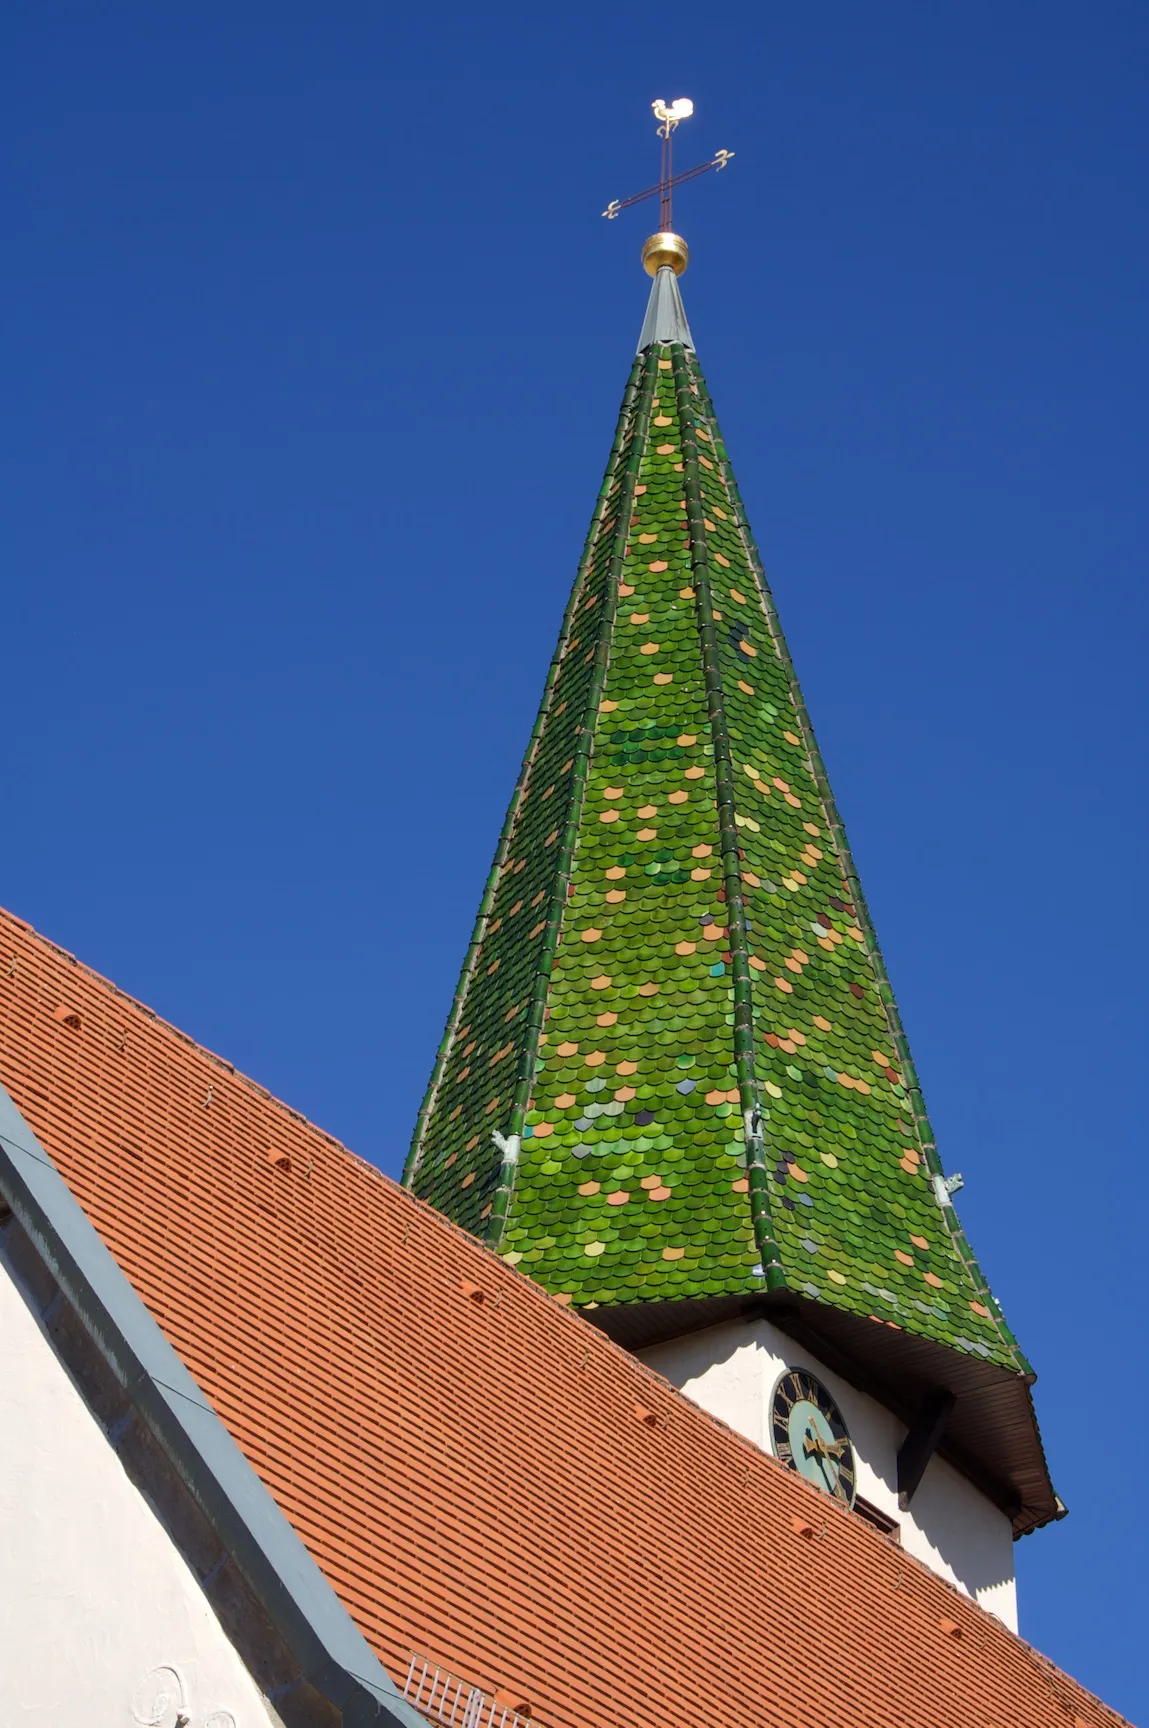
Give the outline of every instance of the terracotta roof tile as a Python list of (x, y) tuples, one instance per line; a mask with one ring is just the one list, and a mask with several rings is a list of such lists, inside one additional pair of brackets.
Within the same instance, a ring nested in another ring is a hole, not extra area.
[[(0, 912), (0, 1076), (135, 1286), (393, 1674), (401, 1678), (415, 1649), (489, 1690), (529, 1698), (543, 1728), (634, 1728), (635, 1723), (795, 1728), (832, 1721), (844, 1728), (927, 1721), (934, 1728), (1100, 1728), (1120, 1720), (986, 1613), (695, 1406), (532, 1283), (285, 1106), (8, 915)], [(54, 1017), (63, 1002), (80, 1027)]]

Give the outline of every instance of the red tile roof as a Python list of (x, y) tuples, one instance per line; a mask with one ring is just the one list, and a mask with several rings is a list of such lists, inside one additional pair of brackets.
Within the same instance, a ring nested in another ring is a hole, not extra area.
[(911, 1721), (935, 1728), (1098, 1728), (1121, 1720), (970, 1601), (685, 1399), (577, 1316), (288, 1108), (6, 913), (0, 912), (0, 1076), (148, 1306), (392, 1673), (401, 1681), (415, 1649), (513, 1704), (525, 1699), (544, 1728), (775, 1728), (884, 1728)]

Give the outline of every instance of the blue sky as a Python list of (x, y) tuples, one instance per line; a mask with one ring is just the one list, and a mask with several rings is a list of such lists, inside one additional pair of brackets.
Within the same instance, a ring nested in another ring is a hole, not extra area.
[(1145, 213), (1149, 11), (1118, 0), (694, 6), (435, 6), (12, 2), (0, 21), (0, 129), (6, 182), (3, 328), (4, 809), (0, 901), (391, 1172), (400, 1167), (577, 559), (642, 314), (641, 211), (605, 224), (598, 211), (656, 177), (650, 98), (693, 96), (679, 161), (736, 150), (730, 172), (685, 189), (677, 213), (695, 255), (682, 289), (885, 950), (948, 1169), (966, 1174), (960, 1210), (976, 1250), (1041, 1378), (1035, 1391), (1056, 1482), (1073, 1516), (1018, 1546), (1023, 1634), (1133, 1718), (1148, 1712), (1143, 1645), (1146, 1410), (1143, 1075), (1145, 946), (1144, 700), (1149, 257)]

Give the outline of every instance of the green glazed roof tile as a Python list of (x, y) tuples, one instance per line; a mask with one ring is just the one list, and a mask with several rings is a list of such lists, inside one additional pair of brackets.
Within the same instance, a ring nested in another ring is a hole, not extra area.
[(1014, 1369), (1027, 1367), (939, 1190), (941, 1167), (884, 966), (694, 350), (662, 344), (638, 357), (628, 384), (614, 445), (530, 744), (500, 841), (404, 1177), (413, 1190), (574, 1305), (674, 1300), (785, 1287)]

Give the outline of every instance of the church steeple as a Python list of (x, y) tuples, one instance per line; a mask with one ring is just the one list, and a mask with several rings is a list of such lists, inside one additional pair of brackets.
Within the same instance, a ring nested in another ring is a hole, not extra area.
[(404, 1175), (414, 1191), (633, 1348), (748, 1312), (766, 1313), (913, 1425), (917, 1409), (949, 1411), (948, 1450), (1023, 1530), (1058, 1514), (1028, 1396), (1032, 1374), (962, 1234), (937, 1148), (878, 943), (690, 334), (676, 279), (686, 246), (666, 230), (646, 244), (651, 293), (599, 499)]
[(695, 352), (672, 268), (658, 268), (601, 495), (406, 1172), (414, 1189), (576, 1305), (668, 1301), (785, 1288), (1023, 1371), (1026, 1366), (958, 1226), (885, 969)]

